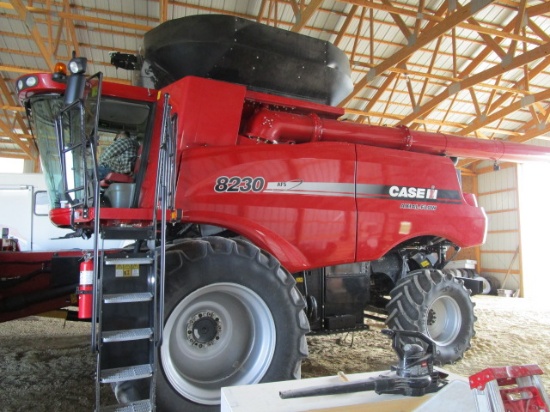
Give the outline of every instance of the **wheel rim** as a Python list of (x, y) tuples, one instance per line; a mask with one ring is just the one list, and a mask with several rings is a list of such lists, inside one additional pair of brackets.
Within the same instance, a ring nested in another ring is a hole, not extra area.
[(428, 334), (438, 345), (445, 346), (454, 341), (459, 334), (462, 323), (462, 315), (458, 303), (450, 297), (446, 296), (442, 296), (435, 300), (428, 311), (428, 324), (427, 328)]
[(266, 372), (271, 362), (276, 344), (276, 332), (273, 318), (268, 307), (262, 298), (250, 289), (238, 284), (228, 283), (216, 283), (199, 289), (187, 296), (175, 307), (166, 322), (163, 333), (163, 341), (160, 352), (162, 366), (168, 380), (181, 395), (197, 403), (214, 405), (220, 402), (220, 387), (255, 383), (259, 382)]

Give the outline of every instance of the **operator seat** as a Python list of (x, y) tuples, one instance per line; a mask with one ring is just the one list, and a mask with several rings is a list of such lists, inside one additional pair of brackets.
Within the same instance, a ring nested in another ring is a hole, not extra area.
[(108, 173), (105, 178), (100, 181), (100, 186), (103, 188), (107, 188), (112, 183), (133, 183), (136, 175), (139, 169), (141, 162), (141, 158), (143, 145), (139, 145), (137, 152), (136, 158), (134, 162), (133, 172), (128, 174), (113, 172)]
[(124, 174), (111, 172), (100, 182), (100, 186), (104, 189), (104, 195), (111, 207), (120, 208), (127, 208), (132, 207), (135, 191), (136, 184), (134, 179), (138, 172), (141, 163), (142, 145), (140, 145), (138, 149), (136, 158), (134, 163), (133, 172), (129, 174)]

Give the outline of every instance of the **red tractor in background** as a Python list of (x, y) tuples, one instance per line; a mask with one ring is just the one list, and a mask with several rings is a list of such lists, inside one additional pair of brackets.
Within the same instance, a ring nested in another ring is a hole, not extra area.
[[(101, 406), (99, 384), (113, 384), (119, 403), (163, 410), (208, 410), (218, 408), (221, 387), (299, 378), (302, 359), (307, 356), (306, 334), (364, 330), (366, 310), (380, 314), (392, 329), (420, 331), (437, 343), (437, 360), (442, 364), (459, 360), (470, 346), (475, 319), (470, 293), (480, 289), (477, 280), (457, 278), (443, 268), (461, 248), (483, 244), (488, 220), (472, 194), (462, 193), (460, 176), (453, 161), (462, 156), (499, 161), (549, 160), (550, 150), (497, 141), (484, 141), (396, 128), (375, 127), (338, 120), (345, 112), (334, 106), (351, 91), (349, 64), (343, 52), (326, 42), (233, 17), (209, 15), (168, 21), (145, 35), (144, 56), (111, 55), (114, 65), (141, 73), (136, 86), (103, 82), (101, 74), (85, 77), (85, 59), (76, 57), (69, 63), (70, 76), (63, 73), (25, 75), (16, 83), (20, 101), (25, 108), (39, 149), (52, 203), (51, 222), (95, 239), (92, 272), (82, 252), (4, 253), (0, 257), (4, 277), (0, 298), (0, 319), (7, 320), (69, 305), (67, 299), (80, 283), (80, 302), (91, 302), (92, 346), (98, 357), (96, 405)], [(109, 174), (102, 183), (97, 177), (97, 160), (105, 142), (123, 129), (141, 144), (132, 175)], [(129, 239), (132, 245), (123, 250), (103, 250), (103, 239)]]

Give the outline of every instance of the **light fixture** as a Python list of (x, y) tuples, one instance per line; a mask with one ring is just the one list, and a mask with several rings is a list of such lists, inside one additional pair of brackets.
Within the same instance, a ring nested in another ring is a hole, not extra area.
[(38, 81), (38, 80), (35, 76), (31, 76), (27, 78), (26, 77), (25, 83), (27, 87), (32, 87), (37, 85)]
[(85, 73), (86, 70), (87, 60), (85, 57), (74, 57), (69, 63), (68, 67), (70, 72), (73, 74), (80, 74)]
[(54, 68), (54, 73), (58, 73), (61, 74), (66, 75), (67, 71), (67, 67), (65, 63), (61, 62), (57, 62)]
[(84, 57), (76, 57), (73, 51), (73, 56), (68, 65), (69, 70), (71, 74), (67, 79), (64, 101), (64, 105), (69, 105), (79, 99), (83, 99), (86, 81), (85, 71), (86, 73), (87, 59)]

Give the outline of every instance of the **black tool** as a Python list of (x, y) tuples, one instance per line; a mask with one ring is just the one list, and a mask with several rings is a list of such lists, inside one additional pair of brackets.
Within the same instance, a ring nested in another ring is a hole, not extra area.
[[(404, 331), (384, 329), (382, 333), (393, 339), (392, 347), (397, 353), (399, 360), (398, 364), (392, 367), (388, 375), (350, 382), (344, 382), (332, 385), (326, 385), (294, 390), (281, 391), (279, 395), (283, 399), (351, 393), (365, 391), (374, 391), (378, 394), (400, 394), (408, 396), (420, 396), (437, 391), (447, 384), (446, 374), (433, 370), (434, 357), (436, 349), (436, 345), (434, 341), (422, 333), (415, 331)], [(408, 343), (415, 340), (424, 343)], [(404, 340), (401, 338), (409, 338)]]

